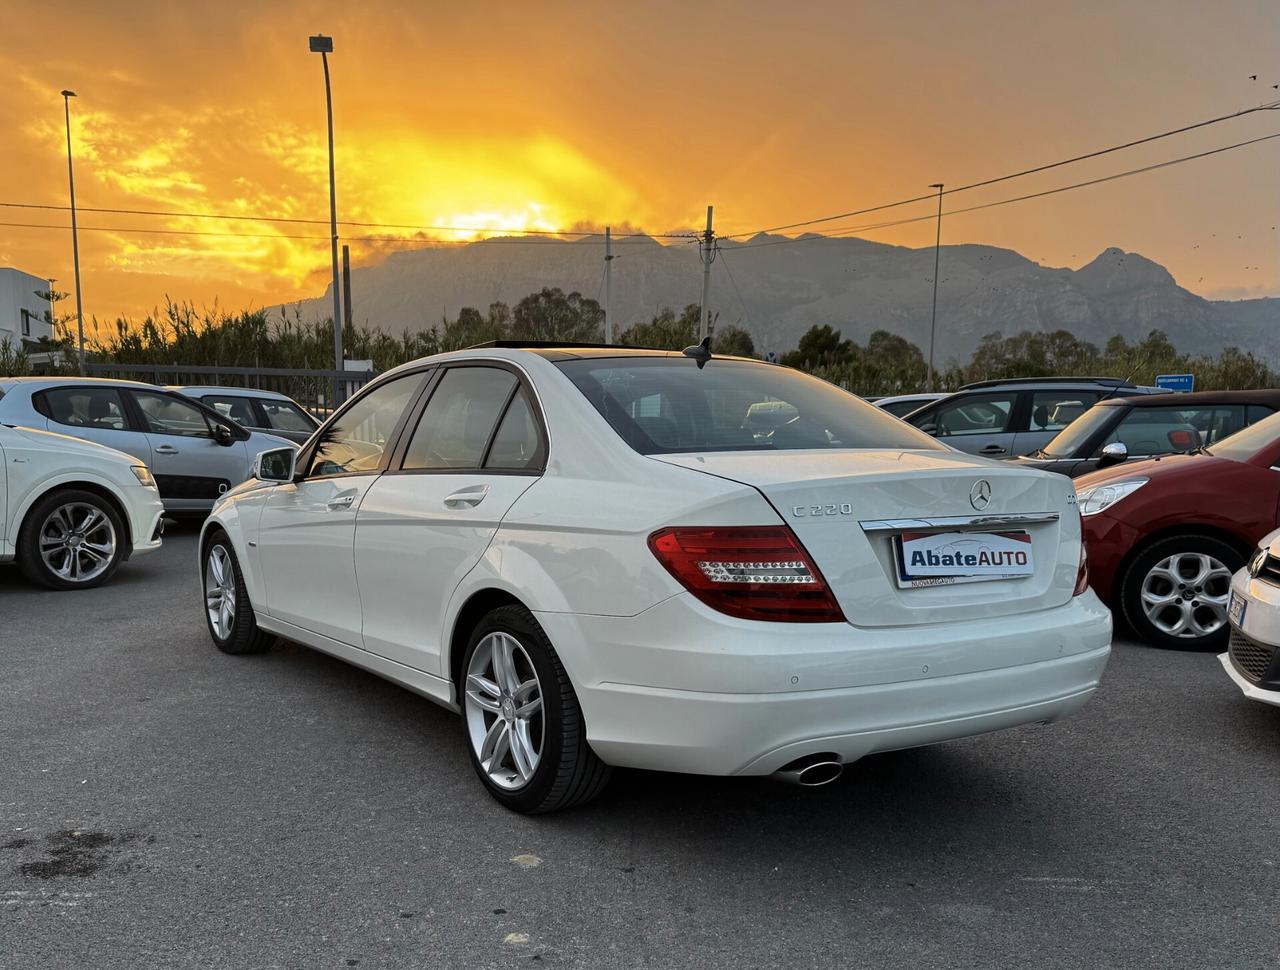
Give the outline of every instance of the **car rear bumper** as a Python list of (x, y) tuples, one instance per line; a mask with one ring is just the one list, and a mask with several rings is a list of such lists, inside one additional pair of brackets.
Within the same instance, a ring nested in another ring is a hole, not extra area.
[(608, 764), (712, 775), (764, 775), (803, 755), (830, 751), (847, 763), (870, 753), (929, 744), (1028, 723), (1053, 721), (1081, 707), (1098, 685), (1110, 651), (1111, 617), (1093, 595), (1077, 597), (1062, 607), (1025, 615), (934, 626), (869, 629), (843, 624), (759, 624), (721, 616), (683, 593), (633, 618), (540, 613), (538, 618), (561, 654), (582, 704), (591, 746)]

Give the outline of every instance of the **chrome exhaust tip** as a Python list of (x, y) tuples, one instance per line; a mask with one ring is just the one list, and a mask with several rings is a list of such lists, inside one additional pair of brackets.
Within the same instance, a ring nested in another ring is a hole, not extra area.
[(819, 787), (833, 782), (839, 778), (843, 771), (843, 765), (838, 755), (831, 753), (818, 753), (797, 758), (773, 773), (772, 777), (776, 780), (805, 787)]

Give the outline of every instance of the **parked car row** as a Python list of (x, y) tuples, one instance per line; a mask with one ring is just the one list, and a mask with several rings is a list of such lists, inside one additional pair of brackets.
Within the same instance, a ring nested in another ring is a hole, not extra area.
[[(215, 647), (229, 654), (260, 653), (282, 635), (367, 669), (462, 713), (462, 739), (480, 781), (499, 802), (521, 812), (544, 812), (582, 803), (603, 788), (613, 765), (824, 784), (862, 755), (1060, 718), (1082, 707), (1098, 685), (1109, 654), (1113, 613), (1148, 641), (1166, 647), (1226, 648), (1221, 663), (1250, 698), (1280, 704), (1280, 521), (1280, 397), (1268, 392), (1218, 396), (1168, 395), (1105, 379), (986, 385), (926, 404), (904, 420), (799, 372), (745, 359), (622, 348), (501, 343), (419, 360), (376, 378), (296, 445), (241, 426), (236, 417), (269, 426), (286, 407), (257, 390), (162, 389), (125, 382), (41, 379), (0, 382), (0, 456), (8, 470), (0, 559), (17, 558), (30, 577), (67, 589), (103, 582), (123, 559), (158, 545), (160, 514), (211, 508), (199, 540), (202, 612)], [(1017, 451), (1020, 435), (1039, 457), (1003, 462), (957, 450), (952, 439)], [(144, 457), (181, 459), (154, 476)]]

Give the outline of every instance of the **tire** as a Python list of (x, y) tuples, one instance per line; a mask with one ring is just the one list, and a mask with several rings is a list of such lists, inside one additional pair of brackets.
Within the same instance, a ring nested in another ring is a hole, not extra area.
[(257, 654), (267, 651), (273, 644), (276, 638), (258, 628), (254, 613), (232, 545), (225, 532), (215, 531), (207, 540), (201, 558), (201, 575), (205, 620), (215, 646), (224, 653), (235, 655)]
[(1214, 537), (1198, 534), (1187, 534), (1162, 539), (1143, 549), (1131, 562), (1121, 582), (1120, 601), (1125, 621), (1141, 638), (1154, 645), (1170, 649), (1219, 651), (1225, 648), (1229, 635), (1226, 613), (1232, 575), (1245, 564), (1246, 556), (1232, 545)]
[[(526, 608), (513, 604), (494, 609), (483, 618), (472, 633), (462, 663), (459, 688), (464, 743), (475, 772), (492, 796), (507, 808), (526, 814), (548, 813), (582, 804), (599, 795), (609, 780), (610, 768), (589, 748), (582, 712), (570, 681), (548, 637)], [(505, 676), (498, 666), (502, 656), (511, 658)], [(536, 702), (537, 710), (520, 714)]]
[(130, 538), (122, 516), (113, 503), (94, 492), (71, 488), (55, 490), (39, 499), (29, 511), (19, 532), (17, 547), (17, 558), (22, 572), (30, 581), (58, 590), (88, 589), (101, 585), (111, 578), (122, 560)]

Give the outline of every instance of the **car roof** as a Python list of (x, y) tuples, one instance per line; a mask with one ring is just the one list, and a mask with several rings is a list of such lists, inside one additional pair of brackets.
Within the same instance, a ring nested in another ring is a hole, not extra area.
[(169, 385), (166, 389), (187, 395), (213, 393), (229, 396), (255, 397), (279, 400), (292, 400), (289, 396), (279, 392), (264, 389), (233, 386), (201, 385)]
[[(525, 351), (552, 361), (591, 358), (656, 357), (679, 358), (686, 356), (680, 351), (627, 346), (611, 344), (540, 341), (493, 340), (471, 346), (467, 350), (499, 349)], [(758, 363), (766, 363), (756, 358), (716, 354), (712, 345), (712, 358), (738, 360)]]
[(1151, 393), (1155, 390), (1134, 384), (1128, 380), (1106, 377), (1031, 377), (1027, 378), (985, 380), (964, 385), (958, 390), (965, 391), (999, 389), (1022, 389), (1053, 388), (1076, 389), (1112, 388), (1141, 393)]
[(1207, 391), (1184, 393), (1173, 392), (1107, 399), (1097, 402), (1099, 406), (1159, 407), (1164, 406), (1202, 406), (1240, 404), (1255, 404), (1269, 406), (1280, 409), (1280, 389), (1259, 389), (1261, 390)]
[(123, 379), (70, 376), (25, 376), (0, 379), (0, 387), (13, 387), (19, 385), (34, 389), (50, 387), (96, 385), (111, 387), (130, 387), (151, 390), (164, 390), (157, 385)]

